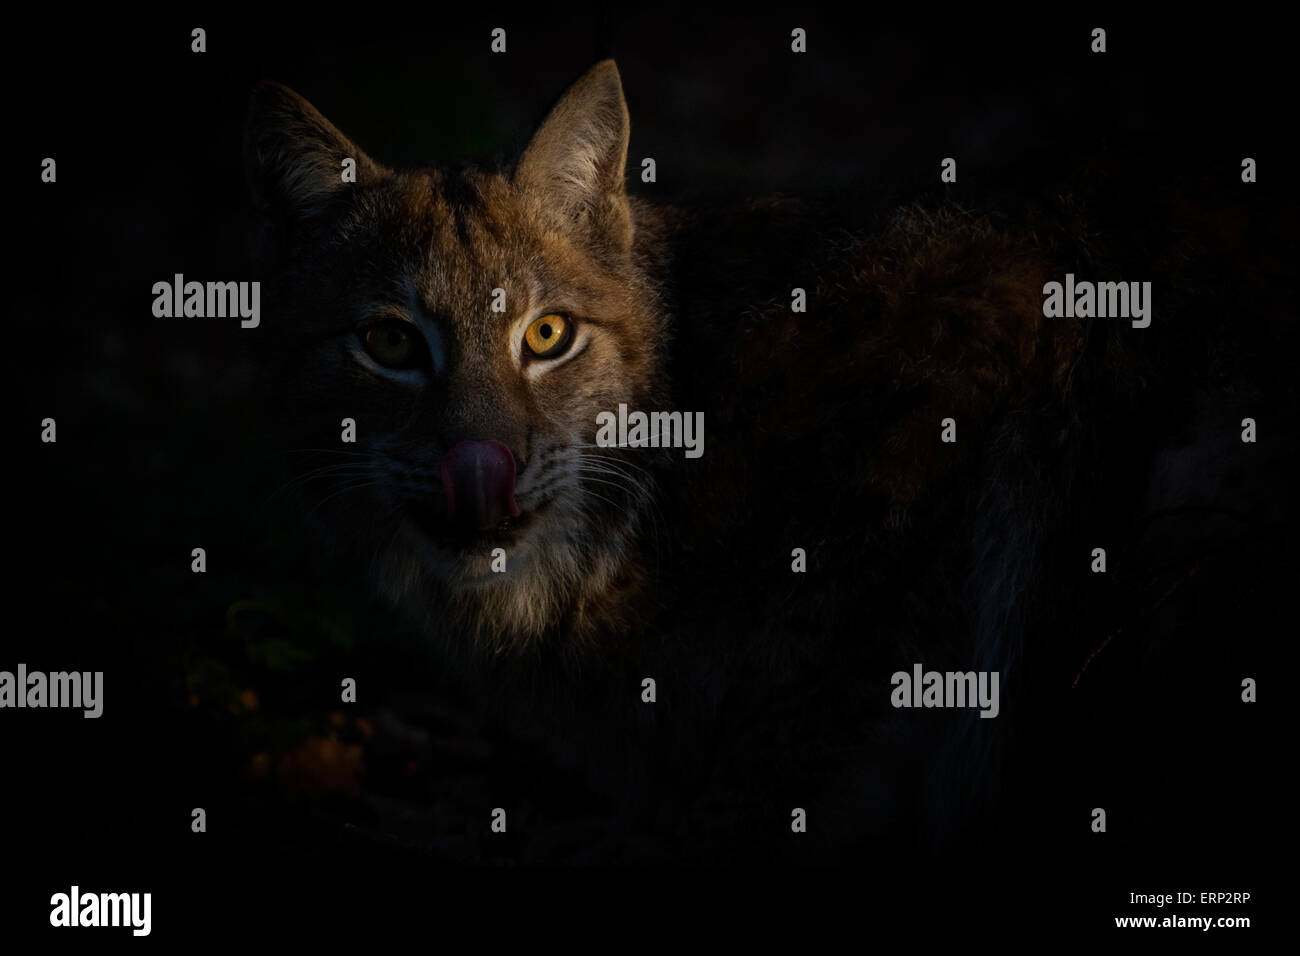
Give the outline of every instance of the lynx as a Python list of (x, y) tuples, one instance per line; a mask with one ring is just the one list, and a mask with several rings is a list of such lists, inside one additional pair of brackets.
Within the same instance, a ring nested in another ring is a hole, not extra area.
[[(1150, 328), (1044, 316), (1043, 289), (1066, 272), (1162, 282), (1151, 258), (1090, 246), (1087, 207), (1067, 194), (1052, 204), (1008, 203), (978, 212), (947, 202), (758, 198), (726, 205), (666, 206), (629, 194), (624, 183), (631, 125), (617, 68), (599, 62), (558, 101), (510, 170), (446, 166), (394, 172), (368, 156), (293, 91), (267, 83), (254, 92), (244, 151), (259, 221), (257, 248), (267, 274), (263, 328), (279, 356), (277, 413), (295, 445), (327, 449), (317, 520), (379, 591), (501, 703), (539, 718), (570, 758), (620, 797), (619, 828), (656, 833), (677, 858), (834, 857), (864, 843), (922, 846), (993, 805), (1006, 727), (1016, 720), (1020, 661), (1033, 637), (1052, 649), (1038, 663), (1055, 680), (1097, 640), (1078, 584), (1097, 533), (1142, 504), (1148, 467), (1164, 439), (1142, 414), (1147, 394), (1191, 417), (1211, 360), (1211, 309), (1166, 283), (1158, 291), (1163, 317)], [(1003, 700), (997, 717), (891, 708), (890, 674), (924, 669), (1000, 675)], [(703, 416), (709, 443), (697, 458), (651, 443), (597, 441), (599, 425), (622, 410)], [(789, 842), (790, 808), (807, 809), (809, 832)], [(356, 446), (337, 442), (342, 418), (356, 421)], [(656, 679), (656, 703), (641, 699), (643, 678)], [(806, 290), (805, 312), (791, 310), (793, 288)], [(957, 441), (941, 442), (941, 422), (953, 419)]]

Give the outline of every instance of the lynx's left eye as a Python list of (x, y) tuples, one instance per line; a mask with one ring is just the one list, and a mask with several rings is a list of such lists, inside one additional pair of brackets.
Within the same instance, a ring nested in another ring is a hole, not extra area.
[(415, 339), (415, 332), (408, 322), (397, 320), (389, 320), (372, 326), (363, 332), (362, 341), (368, 353), (379, 363), (390, 368), (399, 369), (413, 365), (418, 355)]
[(525, 334), (525, 341), (532, 354), (540, 358), (553, 358), (563, 353), (571, 343), (573, 335), (573, 324), (563, 316), (558, 314), (546, 314), (534, 320), (527, 328)]

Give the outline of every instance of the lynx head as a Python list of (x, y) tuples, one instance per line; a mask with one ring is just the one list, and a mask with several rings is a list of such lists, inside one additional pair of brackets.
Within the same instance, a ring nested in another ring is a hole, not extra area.
[[(543, 635), (580, 634), (596, 613), (596, 595), (617, 593), (635, 577), (634, 542), (653, 489), (644, 450), (596, 447), (597, 415), (621, 404), (646, 409), (660, 395), (667, 329), (647, 264), (652, 226), (624, 188), (629, 122), (617, 68), (605, 60), (582, 77), (551, 111), (510, 173), (444, 167), (394, 172), (365, 155), (306, 101), (283, 86), (262, 83), (253, 94), (244, 155), (268, 268), (267, 325), (276, 337), (278, 414), (290, 433), (288, 444), (308, 453), (298, 471), (316, 514), (344, 547), (367, 558), (380, 590), (397, 603), (497, 648), (525, 646)], [(355, 421), (355, 443), (342, 441), (343, 419)]]

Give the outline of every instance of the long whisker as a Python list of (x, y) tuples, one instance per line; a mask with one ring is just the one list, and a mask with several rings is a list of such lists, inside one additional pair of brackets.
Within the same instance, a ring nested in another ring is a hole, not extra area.
[(307, 512), (309, 516), (313, 514), (322, 506), (327, 502), (340, 495), (348, 492), (357, 491), (383, 483), (382, 478), (368, 481), (346, 485), (336, 490), (322, 499)]
[(630, 496), (635, 496), (625, 485), (599, 478), (593, 477), (587, 474), (583, 474), (579, 479), (583, 484), (588, 482), (604, 484), (613, 487)]
[(269, 503), (282, 493), (297, 485), (303, 485), (310, 481), (330, 477), (345, 477), (369, 475), (373, 474), (372, 468), (367, 464), (358, 462), (344, 464), (324, 466), (293, 477), (281, 485), (266, 498), (264, 502)]
[(368, 457), (372, 452), (358, 449), (333, 448), (303, 447), (304, 448), (285, 449), (286, 453), (291, 454), (326, 454), (349, 455), (357, 457)]
[(601, 455), (580, 454), (584, 458), (597, 458), (602, 461), (615, 462), (635, 468), (646, 473), (651, 474), (650, 470), (645, 466), (636, 462), (632, 461), (630, 457), (617, 454), (617, 449), (611, 449), (607, 447), (594, 444), (577, 444), (570, 446), (581, 452), (585, 449), (599, 449), (605, 453)]

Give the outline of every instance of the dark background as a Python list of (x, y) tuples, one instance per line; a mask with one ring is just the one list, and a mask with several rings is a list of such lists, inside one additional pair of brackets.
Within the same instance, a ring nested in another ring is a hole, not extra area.
[[(214, 922), (214, 904), (241, 932), (309, 900), (304, 919), (361, 921), (363, 888), (401, 887), (442, 903), (617, 893), (625, 904), (706, 891), (716, 880), (699, 874), (547, 875), (529, 869), (529, 835), (602, 810), (595, 798), (543, 765), (526, 743), (493, 738), (475, 709), (381, 610), (310, 548), (277, 490), (286, 477), (270, 432), (276, 413), (252, 386), (260, 336), (231, 320), (155, 320), (150, 286), (179, 272), (200, 281), (248, 278), (240, 136), (248, 88), (263, 76), (290, 84), (378, 160), (394, 165), (467, 158), (509, 162), (553, 100), (598, 57), (617, 56), (633, 121), (629, 167), (655, 156), (659, 183), (630, 188), (652, 198), (822, 192), (851, 186), (906, 194), (934, 189), (941, 157), (959, 158), (957, 194), (1037, 188), (1083, 158), (1099, 155), (1147, 180), (1210, 172), (1237, 184), (1243, 155), (1260, 161), (1250, 203), (1293, 209), (1284, 149), (1292, 107), (1284, 29), (1259, 17), (1156, 24), (1110, 14), (963, 20), (937, 14), (901, 26), (802, 5), (780, 14), (554, 9), (526, 13), (362, 8), (336, 17), (121, 14), (110, 21), (26, 11), (9, 33), (7, 170), (12, 204), (6, 373), (15, 405), (5, 420), (9, 493), (7, 625), (0, 634), (0, 668), (104, 670), (105, 716), (95, 721), (61, 710), (0, 713), (6, 869), (22, 878), (0, 902), (4, 927), (47, 927), (50, 894), (69, 888), (153, 891), (155, 933)], [(1119, 644), (1100, 657), (1088, 706), (1062, 701), (1043, 767), (1012, 782), (1008, 831), (990, 841), (1002, 851), (969, 859), (862, 860), (791, 889), (784, 874), (731, 874), (732, 885), (847, 900), (878, 921), (887, 912), (873, 888), (881, 882), (934, 914), (973, 903), (992, 932), (1022, 918), (1087, 929), (1129, 912), (1128, 892), (1245, 888), (1266, 899), (1265, 872), (1279, 850), (1272, 808), (1278, 754), (1264, 738), (1282, 717), (1274, 647), (1293, 627), (1272, 618), (1295, 562), (1282, 544), (1269, 578), (1222, 583), (1194, 609), (1193, 650), (1178, 669), (1125, 661)], [(1209, 705), (1201, 694), (1207, 674), (1255, 674), (1262, 698), (1254, 707)], [(484, 807), (511, 805), (511, 835), (491, 842)], [(1107, 806), (1111, 833), (1094, 840), (1077, 822), (1094, 806)], [(362, 700), (346, 712), (337, 702), (340, 676), (357, 677)], [(1155, 620), (1146, 625), (1176, 641), (1192, 624)], [(1091, 27), (1107, 27), (1109, 53), (1089, 53)], [(39, 443), (39, 420), (57, 418), (58, 444)], [(810, 53), (791, 55), (789, 32), (807, 28)], [(489, 53), (489, 31), (507, 28), (509, 53)], [(207, 809), (209, 833), (190, 833), (190, 808)], [(58, 184), (38, 181), (43, 156), (57, 158)], [(189, 572), (191, 548), (207, 548), (208, 574)], [(207, 29), (207, 53), (190, 53), (192, 27)], [(396, 819), (387, 845), (369, 826)]]

